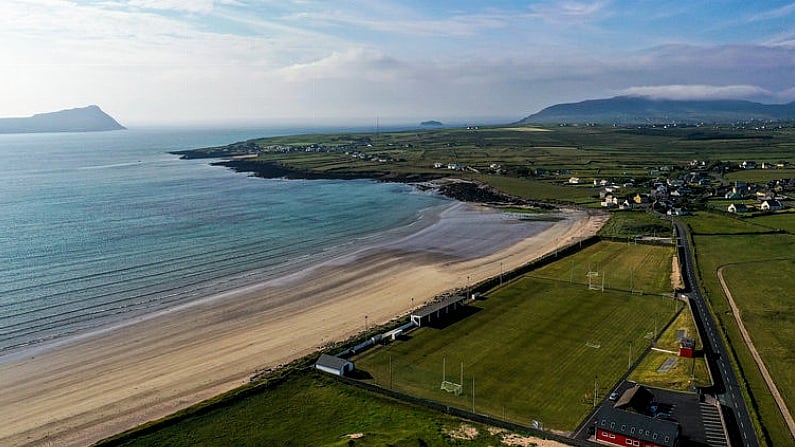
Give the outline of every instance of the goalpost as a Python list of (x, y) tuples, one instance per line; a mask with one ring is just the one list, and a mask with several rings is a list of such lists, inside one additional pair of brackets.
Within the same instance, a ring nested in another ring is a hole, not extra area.
[[(586, 276), (588, 277), (588, 286), (589, 290), (599, 290), (604, 292), (604, 279), (605, 275), (601, 274), (597, 271), (589, 271)], [(601, 284), (598, 283), (598, 280), (601, 276)]]
[(457, 383), (450, 381), (446, 380), (446, 356), (443, 359), (443, 379), (440, 388), (441, 390), (454, 393), (456, 396), (460, 396), (463, 392), (463, 362), (461, 362), (461, 382)]

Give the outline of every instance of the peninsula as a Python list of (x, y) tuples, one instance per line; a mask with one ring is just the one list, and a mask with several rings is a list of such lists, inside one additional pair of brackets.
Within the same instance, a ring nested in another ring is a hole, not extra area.
[(55, 112), (36, 114), (30, 117), (10, 118), (0, 118), (0, 134), (19, 133), (73, 132), (85, 132), (121, 130), (126, 129), (113, 118), (104, 112), (96, 105), (91, 105), (86, 107), (63, 110)]

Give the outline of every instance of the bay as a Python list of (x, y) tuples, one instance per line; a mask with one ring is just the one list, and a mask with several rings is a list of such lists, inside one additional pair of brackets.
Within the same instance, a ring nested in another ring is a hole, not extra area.
[(16, 135), (0, 135), (0, 340), (0, 354), (69, 336), (202, 297), (221, 289), (239, 287), (280, 277), (373, 240), (416, 229), (430, 210), (441, 210), (451, 202), (436, 195), (417, 192), (411, 186), (362, 180), (350, 181), (259, 179), (210, 165), (208, 160), (181, 160), (170, 151), (224, 144), (260, 136), (309, 132), (314, 129), (142, 129), (113, 132)]

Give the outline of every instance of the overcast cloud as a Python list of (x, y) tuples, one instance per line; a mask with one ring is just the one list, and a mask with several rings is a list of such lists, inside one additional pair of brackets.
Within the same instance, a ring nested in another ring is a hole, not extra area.
[(4, 0), (0, 5), (0, 116), (20, 116), (95, 103), (125, 124), (266, 124), (290, 121), (329, 124), (370, 122), (376, 115), (384, 122), (413, 122), (426, 119), (455, 120), (516, 120), (552, 104), (627, 94), (674, 98), (727, 98), (779, 102), (795, 100), (795, 3), (787, 1), (556, 1), (453, 1), (295, 0)]

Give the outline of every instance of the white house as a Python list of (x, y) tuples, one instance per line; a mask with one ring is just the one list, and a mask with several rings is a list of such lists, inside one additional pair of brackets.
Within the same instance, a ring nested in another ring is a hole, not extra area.
[(771, 199), (763, 201), (759, 208), (763, 211), (773, 211), (780, 210), (784, 208), (783, 204), (778, 200)]
[(740, 203), (733, 203), (728, 206), (727, 211), (730, 213), (742, 213), (747, 212), (749, 211), (748, 207), (744, 204)]
[(601, 203), (601, 206), (610, 208), (618, 206), (619, 202), (619, 199), (611, 193), (606, 193), (603, 200)]

